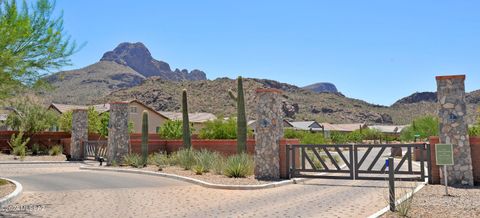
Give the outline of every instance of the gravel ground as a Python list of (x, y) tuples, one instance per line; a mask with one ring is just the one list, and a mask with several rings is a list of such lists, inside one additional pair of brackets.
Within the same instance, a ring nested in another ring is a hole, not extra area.
[[(184, 170), (183, 168), (175, 166), (171, 166), (163, 168), (162, 171), (158, 171), (158, 167), (150, 165), (140, 170), (144, 170), (158, 172), (172, 174), (188, 177), (214, 184), (237, 185), (256, 185), (270, 183), (275, 181), (270, 180), (268, 181), (255, 179), (253, 175), (245, 178), (230, 178), (226, 176), (222, 175), (218, 175), (210, 172), (202, 175), (197, 175), (191, 170)], [(280, 179), (276, 181), (281, 181)]]
[[(61, 155), (53, 156), (46, 155), (32, 156), (26, 155), (23, 161), (66, 161), (66, 156), (62, 154)], [(0, 154), (0, 161), (13, 161), (17, 160), (18, 157), (14, 156), (15, 155)], [(18, 159), (18, 161), (22, 161), (20, 160)]]
[[(448, 189), (450, 196), (445, 196), (445, 187), (441, 185), (428, 185), (414, 195), (410, 211), (407, 216), (411, 217), (480, 217), (480, 186), (472, 187), (449, 187)], [(388, 213), (383, 217), (399, 217), (398, 214)]]
[(14, 184), (10, 183), (6, 183), (8, 184), (2, 185), (0, 187), (0, 198), (2, 198), (13, 192), (15, 189), (16, 188)]

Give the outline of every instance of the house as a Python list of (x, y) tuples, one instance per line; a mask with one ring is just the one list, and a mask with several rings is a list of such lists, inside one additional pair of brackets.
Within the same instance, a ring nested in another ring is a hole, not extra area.
[(336, 124), (324, 123), (320, 123), (321, 127), (322, 125), (324, 129), (324, 131), (331, 132), (352, 132), (354, 131), (363, 129), (368, 128), (368, 125), (364, 123), (360, 123), (342, 124)]
[[(256, 120), (251, 120), (247, 121), (247, 127), (255, 131), (256, 124)], [(293, 127), (289, 121), (285, 120), (284, 119), (283, 124), (284, 128), (293, 128)]]
[(368, 127), (370, 129), (374, 129), (379, 131), (383, 133), (388, 135), (399, 136), (401, 131), (406, 127), (410, 126), (408, 125), (373, 125)]
[(318, 132), (323, 131), (323, 126), (318, 123), (319, 122), (313, 121), (291, 121), (293, 122), (288, 122), (292, 127), (290, 128), (297, 130), (302, 130), (307, 131)]
[[(133, 133), (140, 133), (142, 128), (142, 113), (144, 110), (148, 112), (149, 118), (149, 133), (154, 133), (158, 132), (160, 128), (169, 118), (148, 106), (137, 100), (130, 100), (132, 101), (127, 101), (129, 105), (129, 123), (133, 123)], [(80, 105), (72, 105), (60, 104), (52, 103), (48, 108), (60, 114), (77, 109), (87, 109), (92, 106), (99, 114), (110, 111), (110, 104), (100, 104), (88, 106)]]

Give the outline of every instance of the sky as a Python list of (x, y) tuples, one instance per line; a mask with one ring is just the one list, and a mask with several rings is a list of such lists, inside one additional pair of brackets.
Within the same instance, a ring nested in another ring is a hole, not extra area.
[(63, 70), (80, 68), (97, 62), (106, 51), (113, 50), (120, 42), (142, 42), (147, 46), (154, 58), (169, 63), (172, 69), (200, 69), (207, 74), (208, 79), (223, 77), (235, 78), (239, 76), (271, 79), (296, 85), (300, 87), (318, 82), (332, 82), (346, 96), (381, 105), (391, 105), (397, 100), (418, 91), (436, 91), (435, 75), (466, 74), (466, 91), (480, 90), (480, 1), (448, 1), (444, 0), (426, 1), (319, 1), (245, 1), (167, 1), (145, 0), (130, 1), (122, 0), (85, 0), (79, 1), (57, 0), (56, 11), (64, 13), (64, 29), (79, 44), (85, 43), (84, 47), (72, 57), (73, 64)]

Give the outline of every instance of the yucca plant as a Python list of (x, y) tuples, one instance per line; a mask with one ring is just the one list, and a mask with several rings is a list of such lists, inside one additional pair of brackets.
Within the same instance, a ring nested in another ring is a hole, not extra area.
[(175, 156), (179, 166), (180, 166), (186, 170), (190, 170), (196, 163), (194, 152), (191, 148), (188, 148), (184, 149), (180, 149), (180, 150), (176, 152)]
[(240, 153), (242, 154), (239, 154), (228, 157), (226, 163), (224, 171), (224, 175), (228, 177), (239, 178), (247, 177), (248, 176), (253, 175), (254, 167), (254, 162), (252, 157), (245, 153)]
[(52, 156), (56, 156), (62, 154), (63, 150), (63, 147), (60, 145), (54, 145), (56, 146), (52, 146), (49, 151), (49, 155)]

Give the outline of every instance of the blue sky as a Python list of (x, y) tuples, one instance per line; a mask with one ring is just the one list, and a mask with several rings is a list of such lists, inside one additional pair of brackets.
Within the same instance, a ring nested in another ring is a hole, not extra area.
[(57, 0), (57, 11), (64, 10), (64, 29), (79, 43), (87, 42), (86, 46), (71, 58), (74, 65), (64, 69), (80, 68), (97, 62), (104, 52), (111, 50), (121, 42), (142, 42), (148, 47), (154, 58), (168, 62), (172, 68), (200, 69), (206, 72), (208, 78), (245, 76), (271, 79), (302, 86), (317, 82), (332, 82), (347, 96), (378, 104), (388, 105), (416, 91), (435, 91), (435, 75), (467, 74), (466, 86), (467, 92), (480, 88), (480, 1), (289, 1), (167, 1), (85, 0), (79, 1)]

